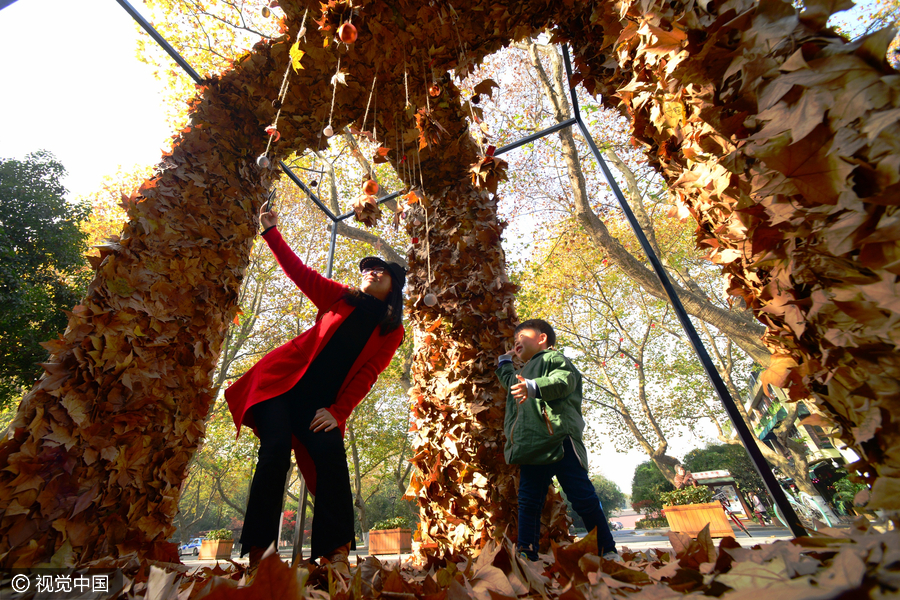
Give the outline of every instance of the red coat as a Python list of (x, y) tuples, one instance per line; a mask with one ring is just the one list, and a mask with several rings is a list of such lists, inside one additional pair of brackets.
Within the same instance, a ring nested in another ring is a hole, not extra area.
[[(305, 265), (290, 248), (274, 227), (264, 237), (282, 269), (319, 310), (315, 324), (299, 336), (270, 352), (224, 392), (239, 435), (241, 426), (245, 425), (255, 430), (251, 406), (289, 391), (302, 377), (310, 363), (327, 343), (340, 324), (354, 309), (343, 298), (348, 287), (325, 277)], [(368, 393), (380, 374), (390, 363), (403, 338), (404, 332), (402, 325), (386, 335), (381, 335), (379, 326), (374, 331), (351, 368), (338, 393), (336, 401), (328, 410), (334, 416), (343, 436), (347, 418)], [(314, 465), (303, 444), (293, 437), (293, 446), (297, 462), (311, 493), (315, 494), (316, 478)]]

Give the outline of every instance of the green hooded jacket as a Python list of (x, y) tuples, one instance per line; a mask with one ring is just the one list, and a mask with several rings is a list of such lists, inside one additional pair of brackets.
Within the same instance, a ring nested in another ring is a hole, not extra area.
[(510, 388), (518, 382), (515, 370), (510, 362), (505, 362), (497, 368), (496, 373), (507, 392), (507, 397), (504, 429), (507, 440), (503, 454), (508, 464), (549, 464), (560, 461), (564, 457), (563, 440), (570, 437), (581, 465), (588, 470), (587, 453), (582, 438), (585, 425), (582, 413), (582, 376), (571, 362), (558, 350), (542, 350), (530, 359), (519, 373), (523, 378), (534, 380), (541, 398), (528, 398), (521, 405), (511, 396)]

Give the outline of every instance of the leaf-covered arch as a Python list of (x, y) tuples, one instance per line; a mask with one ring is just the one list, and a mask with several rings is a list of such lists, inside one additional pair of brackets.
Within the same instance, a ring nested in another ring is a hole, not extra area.
[[(225, 330), (237, 312), (236, 298), (257, 226), (255, 216), (277, 171), (257, 166), (288, 57), (306, 9), (324, 28), (308, 27), (302, 70), (294, 74), (282, 110), (275, 157), (318, 146), (328, 117), (337, 62), (349, 76), (335, 101), (334, 128), (362, 120), (372, 75), (380, 81), (378, 134), (395, 168), (426, 128), (435, 133), (419, 153), (425, 197), (411, 209), (408, 231), (424, 241), (410, 250), (410, 322), (417, 345), (411, 401), (417, 417), (417, 491), (432, 556), (475, 550), (515, 522), (514, 480), (500, 453), (502, 411), (492, 363), (513, 330), (515, 287), (506, 280), (495, 197), (470, 179), (470, 168), (482, 155), (467, 131), (467, 113), (447, 71), (462, 72), (504, 45), (546, 29), (573, 48), (578, 81), (630, 116), (634, 136), (666, 178), (675, 199), (698, 220), (698, 240), (727, 271), (734, 290), (768, 326), (767, 343), (778, 358), (768, 376), (809, 389), (864, 459), (876, 506), (897, 509), (900, 434), (889, 411), (899, 388), (896, 342), (898, 235), (896, 208), (900, 190), (900, 82), (883, 58), (888, 36), (881, 32), (852, 45), (823, 29), (832, 3), (809, 2), (804, 14), (779, 0), (585, 2), (545, 0), (353, 2), (360, 39), (351, 46), (337, 46), (331, 38), (347, 4), (283, 0), (282, 37), (259, 44), (228, 71), (201, 84), (189, 122), (152, 176), (127, 200), (129, 220), (121, 236), (103, 248), (87, 297), (71, 314), (67, 332), (52, 344), (46, 375), (22, 402), (11, 436), (0, 445), (0, 560), (3, 566), (130, 555), (177, 561), (170, 536), (181, 483), (215, 393), (209, 383)], [(548, 505), (549, 536), (565, 537), (565, 520), (556, 503)], [(429, 287), (439, 292), (439, 304), (429, 308), (419, 300)], [(413, 111), (406, 111), (406, 76)], [(424, 247), (431, 250), (430, 274)]]

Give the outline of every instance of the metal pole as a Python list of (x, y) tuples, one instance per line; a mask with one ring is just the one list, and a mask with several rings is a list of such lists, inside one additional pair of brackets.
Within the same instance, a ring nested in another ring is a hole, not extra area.
[(154, 28), (147, 20), (125, 0), (116, 0), (132, 17), (172, 58), (197, 84), (201, 84), (203, 80), (199, 75), (187, 62)]
[[(671, 283), (659, 258), (654, 251), (601, 154), (581, 116), (575, 86), (569, 86), (576, 121), (607, 181), (614, 193), (626, 217), (653, 269), (658, 277), (683, 328), (717, 394), (769, 492), (784, 515), (793, 534), (797, 537), (803, 537), (807, 534), (757, 445), (755, 436), (746, 425), (731, 396)], [(563, 45), (563, 54), (567, 77), (571, 82), (572, 74), (570, 59), (567, 46)]]
[(293, 549), (291, 565), (296, 566), (298, 561), (302, 559), (302, 547), (304, 539), (304, 531), (306, 516), (308, 494), (308, 490), (305, 480), (301, 473), (301, 488), (300, 492), (301, 504), (297, 516), (293, 538)]
[(321, 201), (314, 192), (304, 184), (302, 180), (296, 175), (284, 161), (278, 161), (284, 173), (286, 173), (291, 180), (304, 191), (315, 204), (321, 210), (333, 221), (337, 218)]
[(535, 133), (502, 147), (494, 152), (494, 156), (498, 156), (531, 142), (544, 137), (565, 128), (575, 124), (576, 120), (574, 117)]
[(332, 219), (330, 246), (329, 248), (326, 275), (327, 278), (331, 278), (333, 271), (334, 257), (336, 245), (338, 220)]

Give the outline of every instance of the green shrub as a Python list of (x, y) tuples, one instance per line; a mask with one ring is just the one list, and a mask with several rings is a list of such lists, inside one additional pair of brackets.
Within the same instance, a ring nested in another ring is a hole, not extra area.
[(229, 540), (233, 539), (233, 533), (231, 530), (223, 528), (209, 531), (206, 535), (206, 539), (213, 540)]
[(382, 530), (402, 528), (410, 528), (406, 518), (402, 517), (395, 517), (376, 522), (371, 528), (371, 530)]
[(664, 527), (668, 527), (668, 523), (665, 517), (659, 518), (655, 518), (645, 517), (635, 523), (635, 529), (654, 529)]
[(854, 507), (854, 499), (857, 493), (868, 488), (865, 484), (852, 482), (847, 476), (832, 484), (835, 491), (832, 501), (838, 510), (848, 515)]
[(663, 506), (673, 506), (695, 504), (699, 504), (711, 502), (713, 494), (711, 490), (705, 486), (690, 486), (681, 489), (662, 493), (660, 496)]
[(673, 490), (674, 486), (667, 480), (657, 466), (651, 460), (639, 465), (635, 470), (632, 485), (632, 506), (634, 510), (645, 515), (657, 515), (662, 508), (659, 498), (661, 493)]

